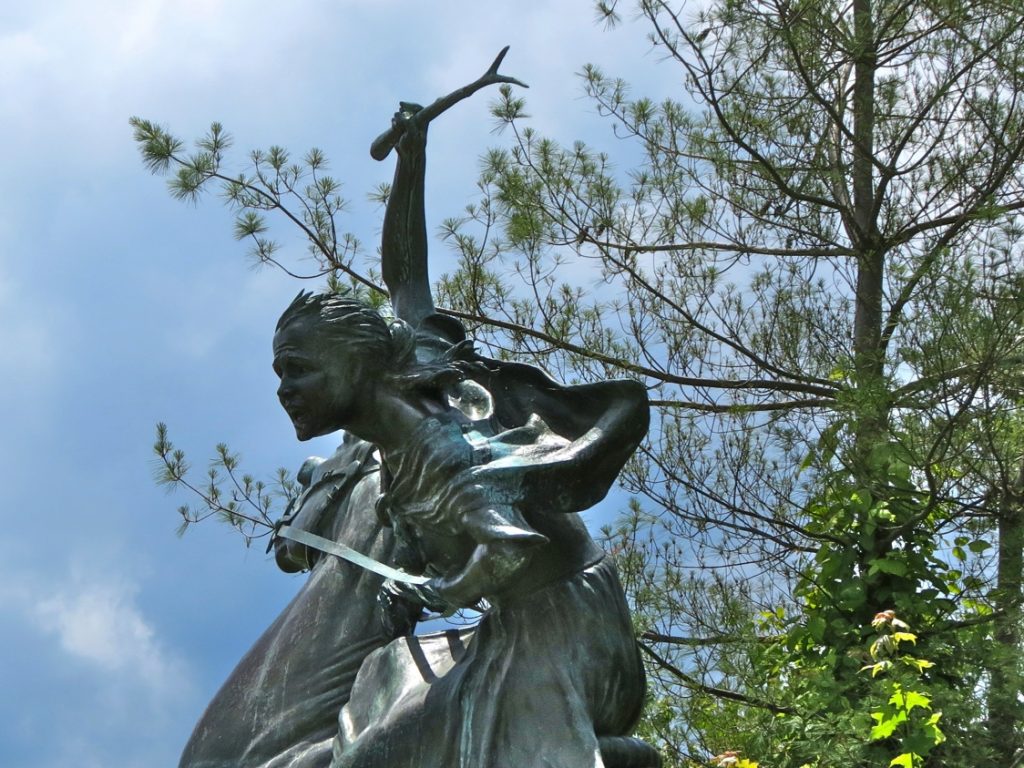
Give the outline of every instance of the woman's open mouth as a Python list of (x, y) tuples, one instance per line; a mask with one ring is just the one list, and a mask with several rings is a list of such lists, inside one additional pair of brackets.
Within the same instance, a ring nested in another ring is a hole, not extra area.
[(286, 413), (288, 415), (294, 426), (298, 427), (301, 422), (305, 422), (306, 418), (305, 412), (301, 404), (295, 401), (282, 402), (282, 406)]

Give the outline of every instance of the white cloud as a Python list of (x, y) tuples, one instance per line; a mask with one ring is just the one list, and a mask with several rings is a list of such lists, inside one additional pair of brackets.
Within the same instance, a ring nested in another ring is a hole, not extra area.
[(32, 611), (39, 627), (45, 632), (56, 636), (65, 652), (104, 671), (138, 676), (149, 687), (162, 690), (170, 683), (173, 664), (166, 658), (157, 644), (153, 630), (139, 612), (134, 602), (134, 591), (123, 584), (80, 583), (70, 585), (34, 605)]
[(29, 565), (21, 550), (0, 542), (0, 652), (13, 661), (4, 670), (8, 697), (0, 696), (0, 764), (29, 768), (61, 768), (70, 764), (87, 768), (137, 768), (172, 764), (200, 706), (195, 669), (161, 639), (154, 623), (140, 605), (140, 591), (135, 579), (124, 571), (125, 558), (111, 558), (112, 552), (70, 555), (70, 565), (53, 556)]
[(27, 30), (16, 30), (0, 36), (0, 62), (7, 78), (13, 79), (26, 70), (45, 61), (49, 54), (48, 48), (41, 42), (38, 36)]
[(41, 656), (55, 651), (97, 681), (97, 693), (114, 700), (130, 689), (136, 702), (140, 693), (151, 702), (169, 703), (191, 692), (190, 674), (185, 663), (164, 647), (136, 603), (138, 588), (127, 577), (100, 573), (94, 569), (90, 572), (81, 570), (57, 582), (39, 573), (0, 574), (0, 595), (9, 610), (21, 615), (27, 625), (45, 640), (56, 641), (56, 648), (40, 645)]
[[(4, 114), (10, 140), (23, 145), (47, 145), (48, 152), (65, 154), (72, 148), (81, 163), (113, 153), (126, 141), (129, 104), (156, 96), (171, 101), (175, 83), (181, 80), (198, 81), (222, 62), (242, 59), (251, 29), (251, 15), (234, 0), (97, 0), (86, 4), (77, 0), (56, 0), (29, 11), (18, 25), (0, 26), (0, 113)], [(224, 17), (231, 12), (239, 21), (229, 24)], [(111, 129), (115, 119), (120, 130)], [(48, 159), (39, 155), (37, 163)]]

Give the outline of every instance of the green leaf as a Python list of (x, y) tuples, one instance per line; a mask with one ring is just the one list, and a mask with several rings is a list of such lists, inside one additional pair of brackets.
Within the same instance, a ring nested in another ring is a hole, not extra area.
[(867, 596), (864, 584), (858, 580), (842, 589), (838, 596), (839, 603), (844, 609), (851, 610), (856, 610), (865, 604), (867, 600)]
[(877, 721), (876, 725), (871, 728), (870, 737), (872, 741), (882, 740), (890, 737), (899, 725), (906, 721), (907, 717), (906, 712), (900, 711), (889, 717), (885, 717), (882, 713), (872, 713), (871, 717)]
[(812, 616), (807, 623), (807, 629), (813, 641), (819, 644), (823, 640), (826, 627), (826, 623), (823, 617), (817, 616)]
[(892, 665), (892, 661), (884, 660), (871, 665), (868, 665), (861, 668), (861, 671), (865, 671), (870, 670), (872, 678), (888, 670)]
[(918, 673), (922, 673), (925, 670), (935, 666), (933, 662), (908, 656), (904, 656), (900, 659), (909, 666), (914, 667)]
[(898, 576), (905, 576), (907, 573), (907, 564), (902, 561), (887, 557), (869, 560), (869, 569), (868, 574), (872, 575), (877, 572), (881, 572)]
[(914, 755), (911, 753), (904, 753), (892, 759), (889, 765), (892, 766), (903, 766), (903, 768), (913, 768)]
[[(916, 691), (906, 691), (903, 696), (903, 702), (901, 705), (907, 713), (911, 712), (914, 708), (919, 707), (927, 710), (931, 710), (931, 700), (928, 696)], [(896, 693), (890, 700), (891, 703), (895, 703)]]

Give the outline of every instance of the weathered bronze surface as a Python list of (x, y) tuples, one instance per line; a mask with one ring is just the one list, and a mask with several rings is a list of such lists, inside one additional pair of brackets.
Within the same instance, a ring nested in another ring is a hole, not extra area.
[[(278, 396), (301, 441), (343, 429), (349, 437), (334, 458), (305, 467), (310, 481), (288, 524), (329, 537), (374, 558), (428, 578), (423, 585), (390, 580), (284, 539), (277, 541), (278, 562), (286, 569), (311, 568), (310, 579), (295, 600), (242, 661), (201, 719), (181, 761), (181, 767), (447, 768), (452, 767), (648, 768), (658, 763), (653, 749), (628, 737), (643, 704), (644, 678), (624, 596), (613, 565), (589, 535), (577, 513), (601, 500), (647, 431), (648, 407), (644, 386), (627, 380), (565, 387), (531, 366), (491, 360), (477, 354), (457, 320), (436, 313), (429, 288), (423, 197), (427, 124), (447, 108), (486, 84), (519, 81), (497, 74), (504, 50), (482, 78), (424, 108), (405, 103), (372, 149), (379, 160), (396, 147), (398, 160), (382, 236), (382, 272), (391, 294), (394, 319), (345, 296), (301, 293), (282, 315), (274, 337), (274, 368), (280, 378)], [(478, 609), (483, 615), (475, 629), (414, 636), (411, 628), (423, 605), (432, 610)]]
[[(376, 598), (382, 578), (334, 557), (324, 557), (282, 541), (278, 545), (277, 558), (286, 570), (310, 569), (309, 576), (293, 600), (242, 659), (210, 703), (195, 728), (180, 761), (181, 768), (312, 768), (329, 764), (331, 744), (337, 730), (337, 711), (347, 701), (355, 675), (366, 655), (408, 628), (404, 625), (389, 633), (378, 617)], [(394, 561), (394, 540), (390, 530), (381, 526), (373, 508), (379, 493), (379, 465), (372, 459), (370, 446), (351, 438), (313, 472), (307, 488), (294, 507), (294, 524), (344, 542), (388, 563)]]

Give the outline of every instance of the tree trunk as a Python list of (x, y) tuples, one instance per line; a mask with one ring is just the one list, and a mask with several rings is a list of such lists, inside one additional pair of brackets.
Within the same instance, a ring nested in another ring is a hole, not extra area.
[(998, 512), (997, 588), (994, 599), (997, 614), (995, 619), (993, 636), (994, 642), (989, 665), (990, 682), (987, 727), (992, 751), (999, 765), (1012, 765), (1018, 746), (1023, 707), (1019, 699), (1024, 681), (1020, 673), (1020, 657), (1022, 650), (1022, 633), (1021, 628), (1024, 578), (1024, 479), (1024, 467), (1015, 486), (1004, 493)]

